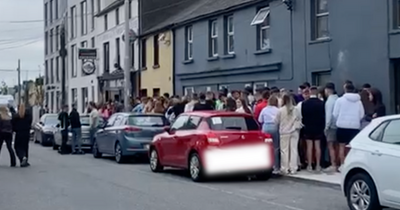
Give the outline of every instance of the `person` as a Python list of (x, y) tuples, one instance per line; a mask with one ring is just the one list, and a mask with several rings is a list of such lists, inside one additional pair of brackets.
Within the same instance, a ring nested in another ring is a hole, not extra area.
[(18, 108), (18, 113), (13, 116), (12, 120), (12, 124), (13, 130), (15, 133), (15, 137), (14, 148), (18, 157), (20, 161), (20, 166), (22, 167), (26, 167), (30, 166), (30, 165), (28, 161), (29, 157), (29, 146), (30, 132), (32, 121), (32, 117), (31, 113), (28, 112), (24, 104), (20, 104)]
[(235, 99), (234, 99), (231, 97), (227, 97), (225, 104), (225, 111), (231, 112), (235, 112), (237, 108), (236, 106), (236, 102)]
[(320, 173), (321, 169), (321, 140), (323, 139), (325, 124), (325, 113), (324, 102), (318, 98), (318, 87), (310, 87), (310, 98), (302, 102), (301, 109), (301, 113), (304, 127), (303, 134), (306, 141), (306, 145), (307, 163), (308, 163), (307, 170), (311, 172), (313, 169), (312, 165), (313, 161), (313, 153), (315, 150), (315, 170)]
[(91, 146), (93, 150), (93, 145), (95, 137), (96, 132), (97, 132), (99, 120), (99, 114), (95, 103), (93, 101), (89, 103), (89, 108), (90, 112), (89, 119), (89, 126), (90, 132), (89, 130), (90, 136)]
[(163, 103), (161, 100), (157, 100), (155, 103), (155, 105), (152, 111), (154, 113), (165, 114), (165, 111)]
[(278, 100), (277, 96), (274, 95), (269, 98), (267, 107), (266, 107), (262, 110), (258, 119), (259, 122), (262, 126), (262, 132), (271, 135), (273, 141), (274, 151), (274, 168), (273, 173), (275, 174), (279, 174), (280, 172), (280, 151), (279, 132), (277, 124), (275, 123), (275, 119), (279, 111), (278, 104)]
[(294, 103), (294, 99), (291, 98), (291, 96), (286, 94), (282, 98), (282, 106), (277, 114), (275, 118), (275, 123), (279, 126), (281, 157), (281, 172), (284, 174), (296, 174), (298, 167), (298, 151), (299, 131), (302, 126), (301, 115), (298, 109), (295, 108)]
[(218, 100), (216, 102), (216, 110), (223, 111), (221, 110), (225, 110), (226, 106), (225, 108), (225, 102), (227, 98), (227, 97), (224, 92), (220, 91), (220, 93), (218, 95)]
[(67, 149), (68, 133), (68, 128), (70, 123), (68, 113), (68, 105), (63, 105), (62, 109), (58, 116), (58, 120), (60, 121), (59, 125), (61, 133), (62, 140), (61, 145), (58, 152), (61, 154), (66, 154), (68, 153)]
[(336, 147), (337, 143), (337, 137), (336, 135), (337, 129), (335, 120), (333, 116), (333, 112), (335, 104), (338, 98), (338, 96), (336, 93), (335, 89), (335, 85), (332, 83), (327, 83), (325, 87), (325, 94), (327, 98), (325, 105), (325, 129), (324, 131), (328, 145), (328, 148), (330, 160), (331, 165), (327, 168), (326, 167), (325, 172), (333, 172), (337, 171)]
[(258, 102), (254, 109), (254, 115), (255, 119), (258, 119), (262, 110), (268, 105), (268, 100), (270, 96), (270, 92), (266, 90), (265, 89), (262, 93), (262, 97), (261, 101)]
[(363, 105), (365, 114), (364, 117), (361, 122), (361, 129), (362, 129), (368, 125), (371, 122), (373, 114), (374, 114), (374, 104), (372, 100), (370, 91), (363, 89), (360, 93), (360, 98)]
[(363, 83), (362, 89), (367, 91), (370, 92), (370, 90), (372, 87), (369, 83), (365, 83), (364, 85)]
[(375, 88), (371, 88), (370, 91), (370, 99), (373, 104), (374, 108), (373, 109), (372, 119), (373, 118), (381, 117), (386, 115), (386, 108), (384, 104), (383, 105), (382, 95), (381, 91), (379, 89)]
[(206, 96), (206, 103), (208, 103), (213, 109), (214, 110), (216, 106), (215, 100), (216, 102), (215, 95), (212, 91), (207, 91)]
[(12, 142), (13, 136), (12, 134), (13, 130), (11, 118), (8, 112), (8, 110), (5, 106), (1, 106), (0, 109), (0, 152), (4, 141), (5, 142), (10, 156), (10, 167), (15, 167), (16, 165), (16, 159), (14, 151), (12, 147)]
[(244, 99), (237, 99), (236, 102), (236, 108), (237, 106), (236, 112), (243, 113), (252, 114), (250, 107), (249, 107)]
[(143, 113), (144, 111), (144, 109), (148, 101), (148, 98), (146, 97), (142, 97), (140, 101), (140, 104), (136, 105), (132, 110), (132, 112), (137, 113)]
[(355, 93), (355, 88), (353, 84), (350, 83), (344, 86), (345, 90), (344, 95), (337, 100), (334, 107), (333, 116), (336, 120), (337, 132), (337, 140), (339, 144), (339, 157), (341, 165), (339, 169), (340, 172), (345, 159), (345, 147), (358, 133), (361, 127), (361, 121), (365, 115), (364, 108), (360, 99), (360, 95), (357, 93)]
[(190, 102), (187, 103), (184, 108), (184, 112), (189, 112), (193, 111), (193, 109), (195, 105), (196, 104), (197, 104), (199, 99), (197, 94), (195, 93), (193, 93), (192, 98), (191, 96)]
[(206, 100), (206, 96), (205, 94), (201, 93), (199, 97), (199, 101), (198, 103), (194, 105), (193, 110), (194, 111), (199, 111), (210, 110), (214, 110), (214, 108), (209, 102), (208, 104)]
[[(76, 108), (76, 105), (74, 104), (71, 111), (69, 115), (70, 125), (71, 123), (72, 139), (71, 145), (72, 147), (72, 154), (84, 154), (83, 150), (82, 152), (81, 141), (82, 132), (81, 127), (80, 116)], [(76, 151), (76, 146), (78, 146), (78, 151)]]

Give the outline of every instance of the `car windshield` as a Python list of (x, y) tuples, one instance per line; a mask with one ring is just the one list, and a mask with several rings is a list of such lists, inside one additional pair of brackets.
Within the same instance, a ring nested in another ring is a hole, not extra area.
[[(84, 126), (89, 126), (90, 124), (90, 120), (89, 116), (81, 116), (80, 119), (81, 125)], [(99, 125), (103, 124), (103, 120), (102, 118), (98, 118), (99, 122), (98, 125)]]
[(252, 117), (238, 116), (219, 116), (217, 117), (212, 117), (207, 120), (209, 125), (212, 130), (229, 130), (248, 131), (255, 131), (259, 130), (259, 127), (257, 123)]
[(59, 123), (58, 118), (57, 116), (47, 116), (46, 118), (45, 116), (44, 123), (46, 125), (57, 125)]
[(162, 127), (166, 125), (166, 119), (162, 116), (147, 116), (143, 115), (145, 116), (130, 116), (128, 121), (129, 125), (139, 126), (150, 127)]

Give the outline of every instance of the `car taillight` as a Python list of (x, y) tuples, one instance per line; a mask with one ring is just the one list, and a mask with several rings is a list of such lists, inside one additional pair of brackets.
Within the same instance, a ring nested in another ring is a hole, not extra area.
[(267, 133), (265, 133), (264, 136), (264, 142), (268, 143), (272, 143), (273, 141), (273, 140), (271, 135)]
[(140, 128), (132, 126), (127, 126), (129, 127), (125, 127), (124, 130), (124, 131), (129, 132), (137, 132), (143, 130)]
[(210, 132), (210, 133), (207, 134), (207, 140), (209, 144), (213, 145), (217, 145), (221, 142), (220, 141), (218, 137), (215, 133)]

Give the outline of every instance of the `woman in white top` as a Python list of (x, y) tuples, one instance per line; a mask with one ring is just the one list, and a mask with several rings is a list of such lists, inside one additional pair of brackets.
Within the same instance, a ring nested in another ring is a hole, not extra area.
[(236, 102), (236, 112), (243, 113), (245, 113), (252, 114), (251, 109), (246, 103), (247, 102), (243, 99), (237, 99)]

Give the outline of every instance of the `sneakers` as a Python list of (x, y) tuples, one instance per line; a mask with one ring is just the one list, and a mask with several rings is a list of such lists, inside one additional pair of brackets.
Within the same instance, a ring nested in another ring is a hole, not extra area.
[(330, 166), (323, 171), (326, 173), (333, 173), (337, 172), (337, 167), (335, 166)]
[(27, 167), (31, 165), (26, 161), (28, 161), (26, 157), (24, 157), (21, 163), (20, 167)]

